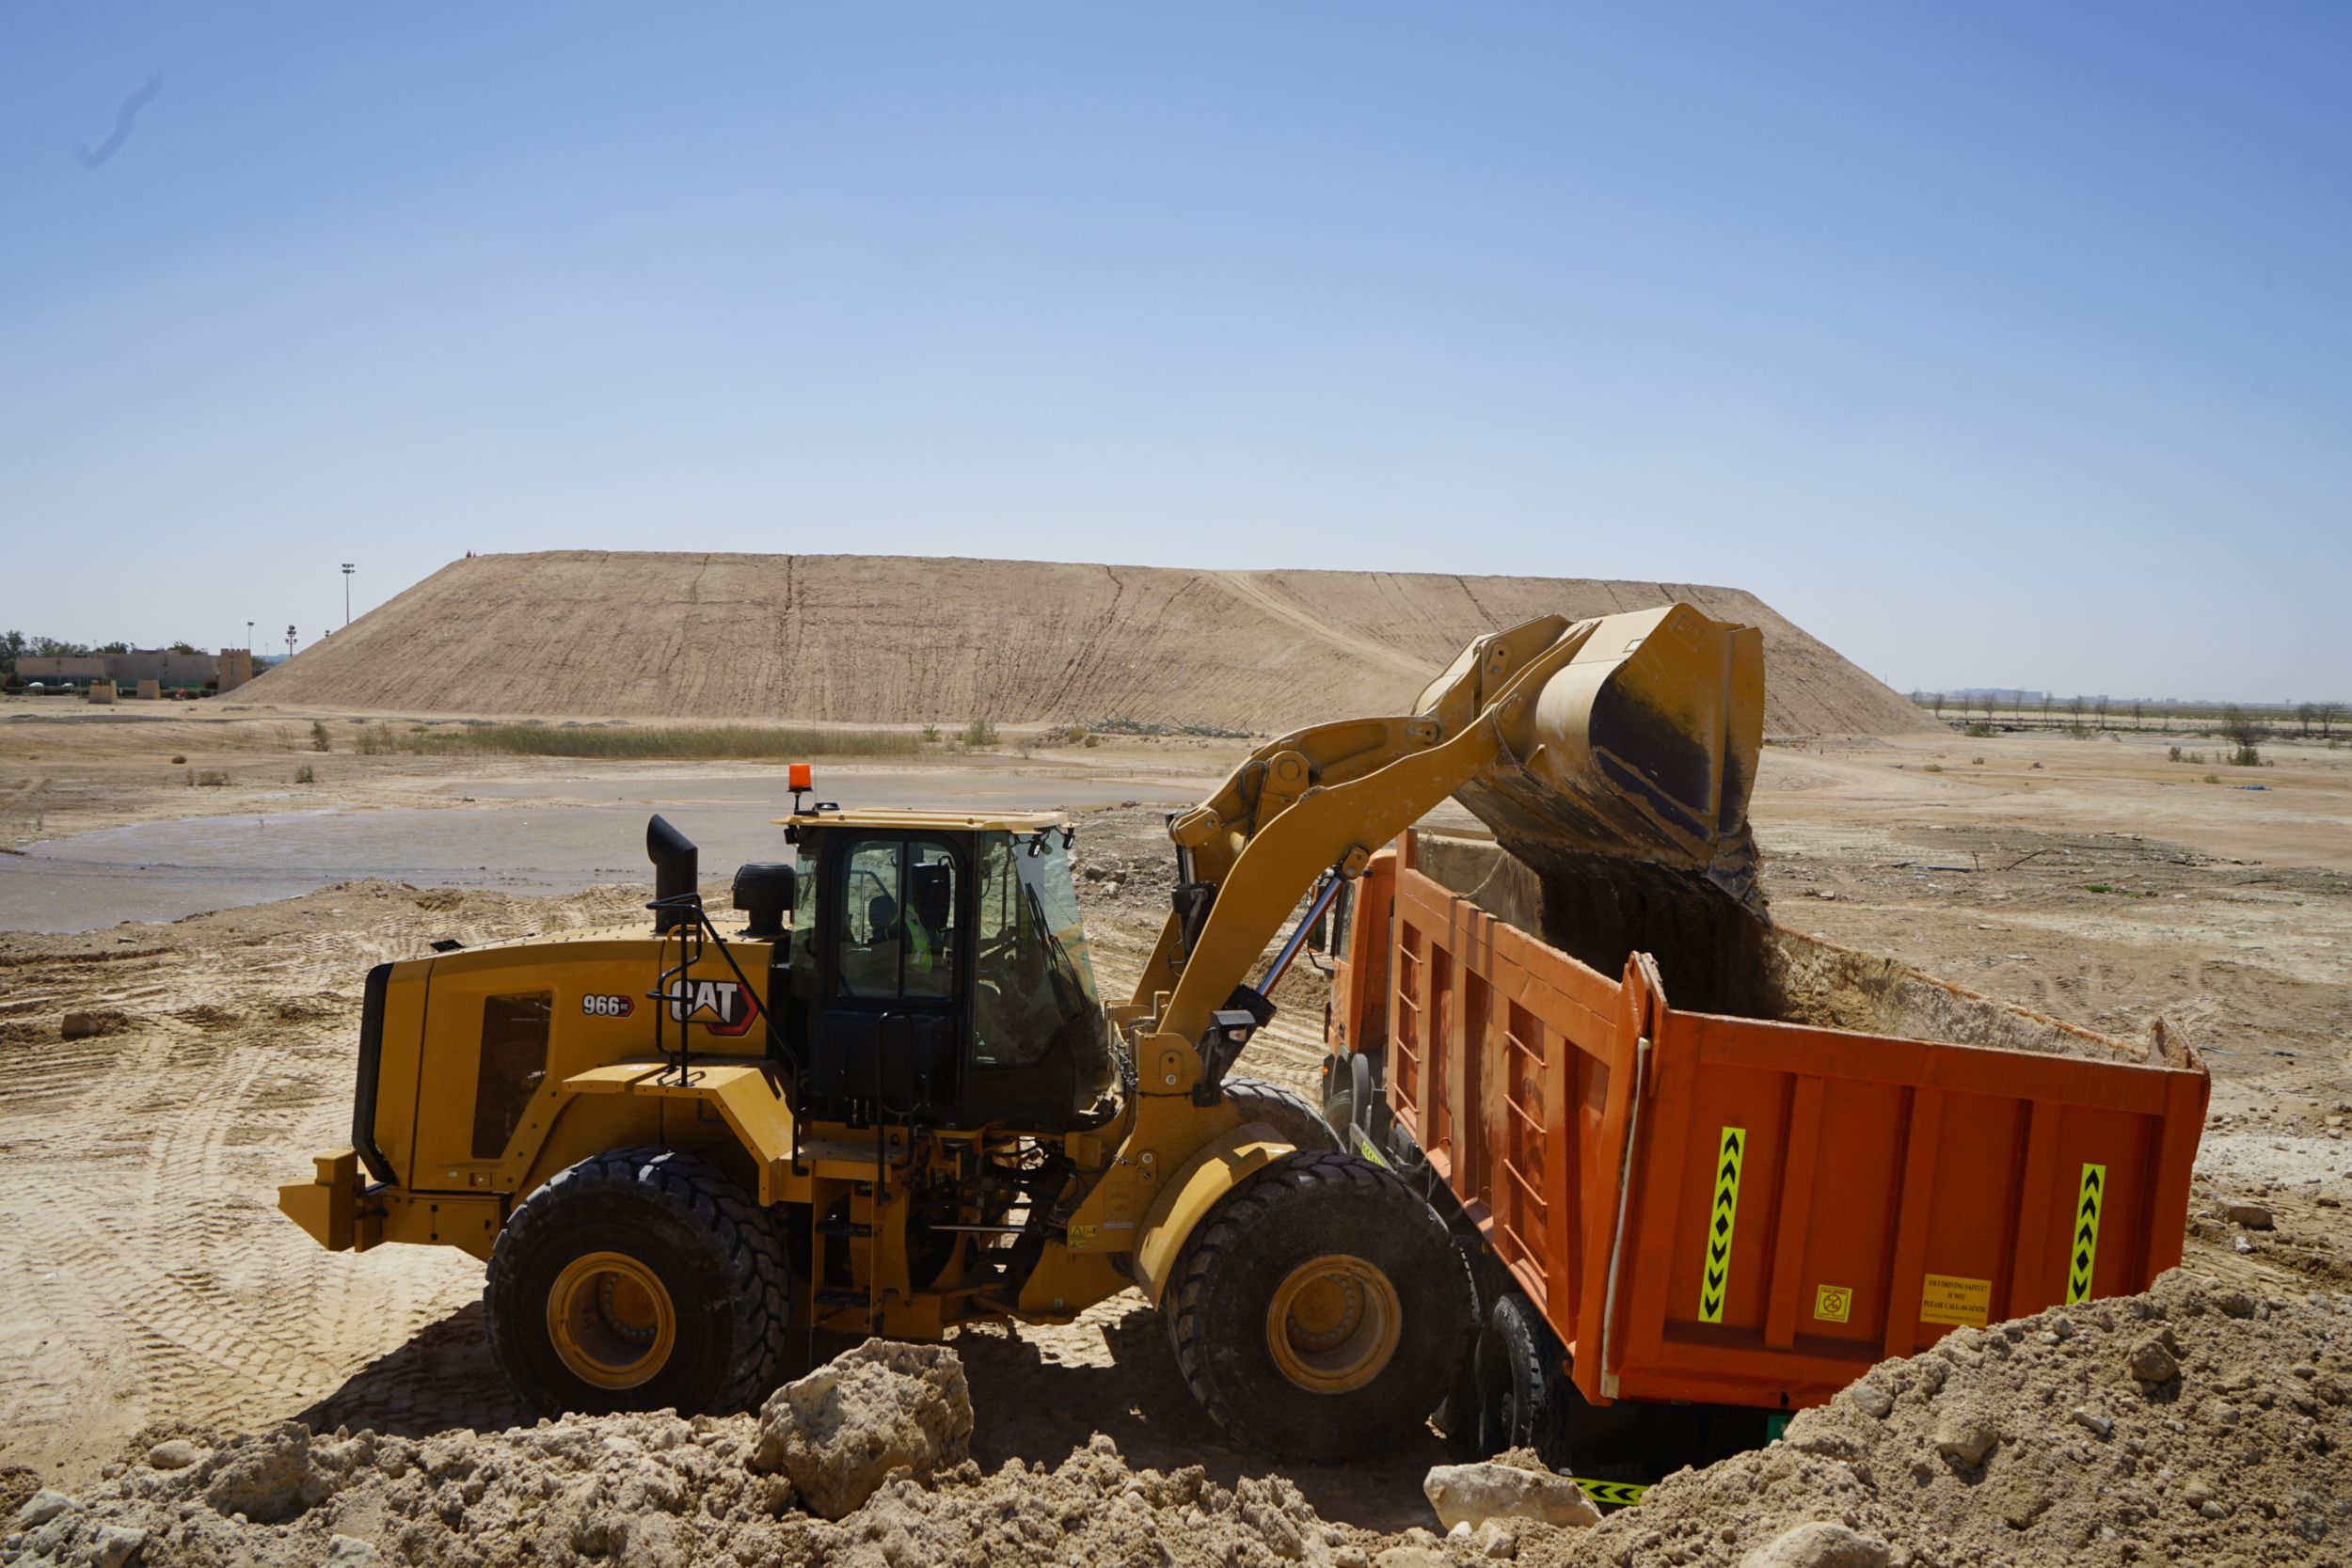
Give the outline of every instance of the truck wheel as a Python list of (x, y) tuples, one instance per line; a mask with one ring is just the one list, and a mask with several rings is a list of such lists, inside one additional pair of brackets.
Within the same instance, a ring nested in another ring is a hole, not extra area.
[(1478, 1348), (1479, 1448), (1488, 1455), (1518, 1448), (1533, 1449), (1550, 1463), (1560, 1450), (1564, 1437), (1559, 1379), (1565, 1357), (1557, 1339), (1531, 1300), (1519, 1291), (1510, 1290), (1495, 1300)]
[[(1485, 1459), (1495, 1450), (1481, 1449), (1483, 1395), (1480, 1384), (1476, 1338), (1472, 1335), (1470, 1346), (1458, 1357), (1444, 1401), (1433, 1417), (1433, 1423), (1451, 1453), (1462, 1460)], [(1454, 1244), (1454, 1257), (1462, 1273), (1470, 1323), (1476, 1324), (1484, 1320), (1481, 1305), (1484, 1296), (1473, 1259), (1484, 1243), (1457, 1236)]]
[(1461, 1274), (1443, 1224), (1428, 1205), (1390, 1174), (1350, 1154), (1298, 1151), (1279, 1158), (1227, 1195), (1202, 1218), (1179, 1258), (1164, 1305), (1180, 1370), (1196, 1397), (1232, 1438), (1245, 1447), (1294, 1461), (1335, 1461), (1391, 1446), (1419, 1431), (1443, 1397), (1470, 1326)]
[(1376, 1147), (1384, 1146), (1389, 1123), (1389, 1112), (1380, 1077), (1369, 1054), (1359, 1052), (1336, 1057), (1327, 1077), (1336, 1083), (1325, 1101), (1324, 1117), (1341, 1138), (1341, 1147), (1354, 1151), (1359, 1135), (1369, 1139)]
[(1222, 1092), (1235, 1102), (1245, 1122), (1257, 1121), (1272, 1126), (1283, 1139), (1301, 1150), (1335, 1151), (1342, 1147), (1332, 1129), (1303, 1096), (1265, 1081), (1246, 1077), (1229, 1077), (1222, 1082)]
[(769, 1392), (777, 1375), (789, 1307), (787, 1264), (772, 1219), (718, 1167), (695, 1155), (643, 1147), (590, 1157), (558, 1174), (519, 1205), (497, 1239), (485, 1280), (485, 1311), (491, 1355), (524, 1403), (538, 1411), (596, 1413), (672, 1407), (686, 1415), (737, 1411)]

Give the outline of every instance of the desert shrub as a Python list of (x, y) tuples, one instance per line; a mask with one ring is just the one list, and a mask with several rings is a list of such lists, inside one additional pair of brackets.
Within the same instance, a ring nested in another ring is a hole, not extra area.
[(1940, 773), (1944, 771), (1941, 764), (1931, 762), (1923, 766), (1922, 771), (1930, 773)]
[(187, 762), (187, 758), (182, 754), (174, 754), (170, 760), (173, 765), (183, 765)]
[(938, 744), (942, 737), (939, 726), (934, 723), (927, 723), (922, 727), (921, 739), (924, 744)]
[(2184, 756), (2183, 748), (2176, 744), (2169, 747), (2169, 760), (2175, 762), (2181, 762)]
[(311, 766), (307, 764), (298, 767), (294, 775), (293, 782), (297, 784), (310, 784), (316, 783), (315, 771)]
[(215, 770), (207, 770), (195, 773), (193, 784), (199, 787), (224, 787), (230, 783), (229, 778), (225, 772)]
[(974, 718), (959, 736), (961, 742), (968, 748), (977, 749), (997, 745), (1000, 737), (998, 730), (991, 718), (982, 715)]
[(2258, 750), (2259, 744), (2271, 738), (2272, 731), (2236, 706), (2224, 707), (2218, 733), (2233, 744), (2233, 752), (2227, 759), (2233, 766), (2260, 766), (2261, 760)]
[(310, 744), (313, 751), (321, 752), (331, 752), (331, 743), (329, 734), (322, 721), (314, 721), (310, 727)]
[(1979, 755), (1971, 759), (1972, 765), (1978, 766), (1981, 766), (1985, 765), (1985, 757)]
[(2202, 777), (2202, 782), (2209, 784), (2219, 784), (2219, 775), (2212, 772), (2206, 772)]
[(480, 721), (443, 731), (393, 735), (377, 725), (357, 737), (361, 754), (400, 753), (422, 755), (518, 754), (584, 758), (716, 760), (802, 760), (820, 756), (881, 755), (912, 752), (918, 748), (914, 736), (897, 731), (824, 729), (730, 724), (566, 728), (540, 725)]
[(1966, 725), (1963, 733), (1970, 737), (1988, 737), (1994, 734), (1993, 726), (1988, 722), (1980, 721), (1972, 721)]

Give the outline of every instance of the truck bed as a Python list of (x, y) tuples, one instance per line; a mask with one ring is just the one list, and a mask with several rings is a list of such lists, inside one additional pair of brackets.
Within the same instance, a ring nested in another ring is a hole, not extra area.
[[(1575, 1383), (1589, 1400), (1676, 1400), (1791, 1409), (1822, 1402), (1880, 1358), (1915, 1353), (1959, 1324), (1982, 1324), (2087, 1296), (2137, 1292), (2178, 1259), (2209, 1080), (2193, 1049), (2160, 1024), (2146, 1042), (2121, 1041), (1771, 924), (1745, 908), (1691, 909), (1666, 892), (1594, 918), (1593, 891), (1536, 879), (1491, 845), (1408, 835), (1400, 847), (1386, 962), (1365, 968), (1387, 990), (1387, 1099), (1397, 1123), (1569, 1351)], [(1581, 946), (1581, 958), (1534, 932)]]

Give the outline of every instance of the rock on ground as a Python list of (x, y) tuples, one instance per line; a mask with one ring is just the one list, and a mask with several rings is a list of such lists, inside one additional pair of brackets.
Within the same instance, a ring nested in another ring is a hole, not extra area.
[(1490, 1520), (1531, 1520), (1559, 1528), (1580, 1528), (1599, 1522), (1598, 1511), (1569, 1478), (1505, 1464), (1489, 1462), (1431, 1467), (1423, 1488), (1443, 1527), (1466, 1526), (1473, 1531)]
[(903, 1470), (920, 1479), (967, 1457), (974, 1416), (961, 1360), (950, 1347), (869, 1339), (771, 1395), (762, 1409), (754, 1469), (785, 1475), (807, 1511), (837, 1521), (863, 1504), (893, 1472)]
[(1788, 1531), (1744, 1559), (1740, 1568), (1886, 1568), (1891, 1554), (1887, 1543), (1875, 1537), (1861, 1534), (1840, 1524), (1815, 1521)]

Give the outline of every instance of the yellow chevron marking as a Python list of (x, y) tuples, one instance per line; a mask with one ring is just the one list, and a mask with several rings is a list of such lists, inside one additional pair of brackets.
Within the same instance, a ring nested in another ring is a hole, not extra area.
[(2071, 1304), (2086, 1300), (2090, 1292), (2096, 1255), (2098, 1229), (2106, 1190), (2106, 1168), (2104, 1164), (2083, 1164), (2078, 1201), (2069, 1243), (2069, 1270), (2066, 1301)]
[(1740, 1178), (1747, 1139), (1744, 1128), (1724, 1126), (1716, 1163), (1714, 1195), (1709, 1210), (1703, 1263), (1700, 1321), (1710, 1323), (1721, 1323), (1727, 1289)]

